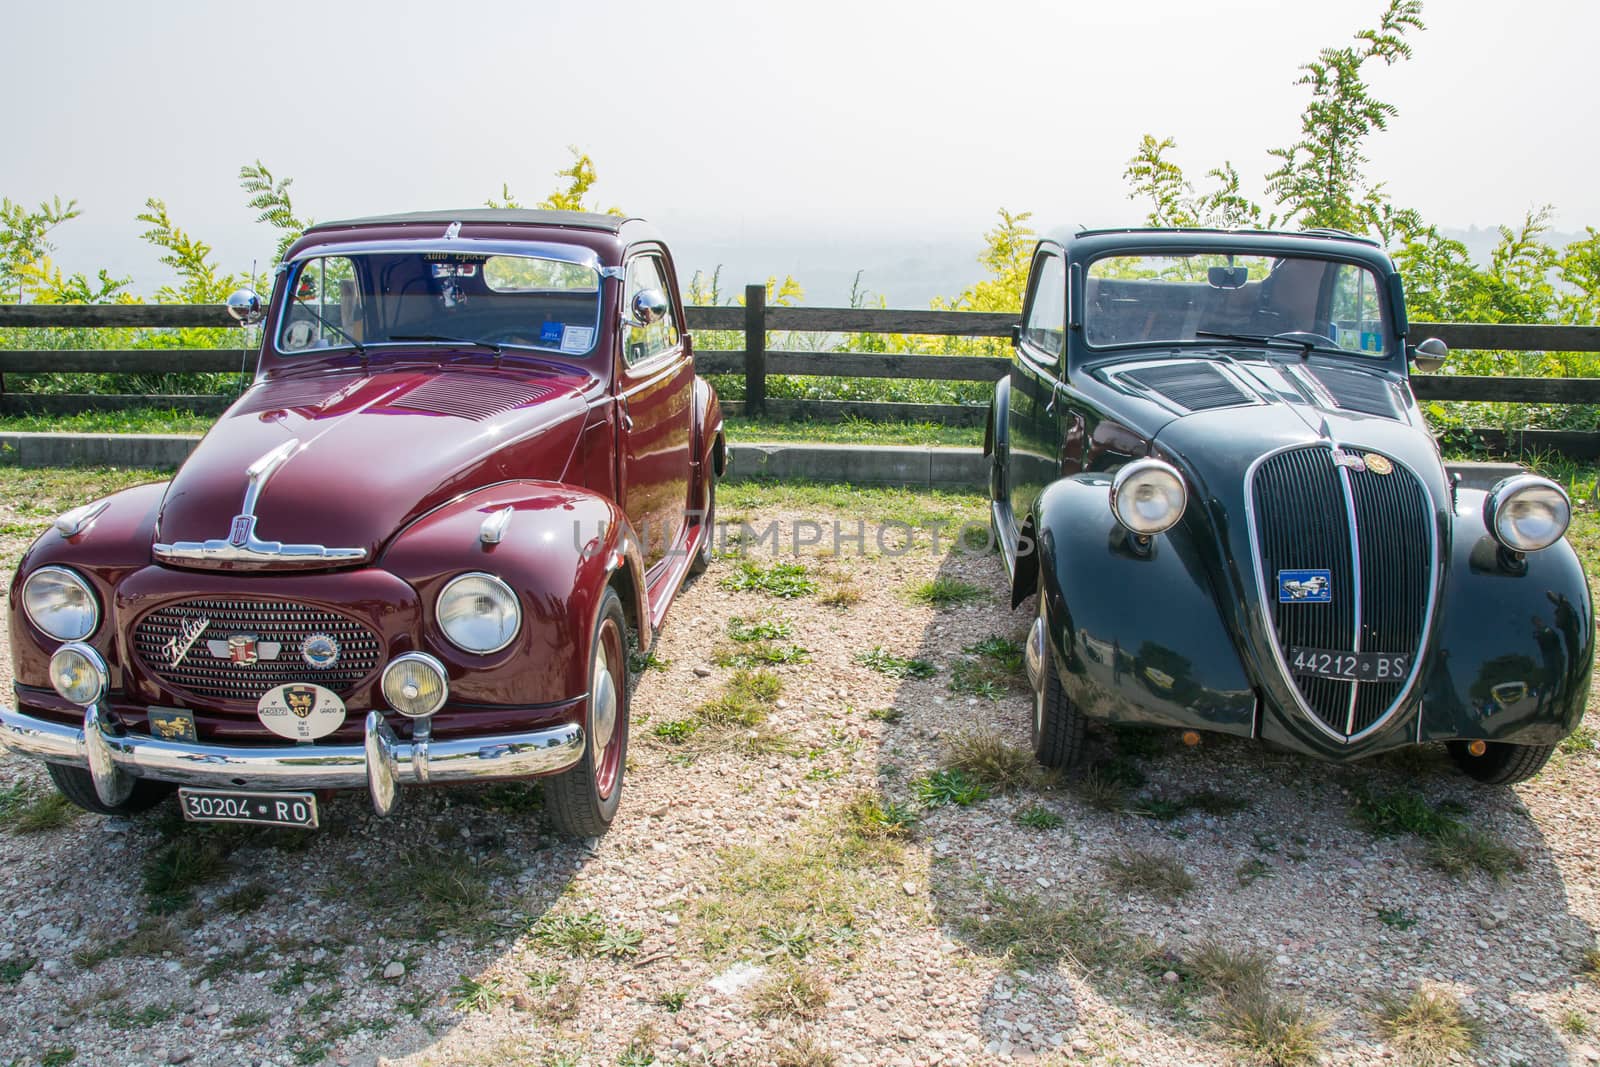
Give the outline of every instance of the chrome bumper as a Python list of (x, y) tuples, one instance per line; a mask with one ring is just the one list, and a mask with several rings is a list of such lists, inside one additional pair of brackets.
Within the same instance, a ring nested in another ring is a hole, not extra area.
[(400, 741), (376, 711), (367, 713), (363, 745), (291, 745), (243, 747), (177, 742), (126, 733), (109, 723), (97, 705), (87, 708), (82, 726), (68, 726), (30, 716), (9, 707), (0, 707), (0, 744), (14, 752), (49, 762), (88, 768), (102, 800), (110, 805), (126, 798), (133, 779), (143, 778), (198, 787), (276, 790), (368, 789), (378, 815), (388, 815), (397, 802), (400, 785), (524, 777), (565, 770), (581, 758), (586, 747), (582, 726), (567, 724), (527, 733), (465, 739), (436, 740), (423, 735), (413, 741)]

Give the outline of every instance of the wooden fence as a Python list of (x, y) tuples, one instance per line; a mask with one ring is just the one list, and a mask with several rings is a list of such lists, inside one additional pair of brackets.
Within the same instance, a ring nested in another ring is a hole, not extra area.
[[(743, 307), (689, 307), (690, 330), (742, 333), (741, 349), (696, 349), (696, 366), (702, 373), (743, 375), (746, 399), (723, 404), (728, 413), (832, 421), (851, 416), (883, 420), (907, 419), (961, 426), (981, 425), (987, 408), (975, 405), (776, 399), (767, 397), (767, 377), (783, 375), (991, 382), (1006, 374), (1010, 362), (994, 357), (767, 350), (768, 333), (847, 333), (1008, 338), (1016, 314), (908, 310), (766, 306), (764, 286), (750, 285)], [(241, 349), (154, 349), (120, 350), (0, 349), (0, 414), (54, 414), (154, 406), (220, 413), (231, 398), (211, 395), (100, 394), (51, 394), (9, 391), (4, 384), (6, 374), (71, 373), (162, 374), (250, 371), (255, 353)], [(236, 325), (221, 305), (34, 305), (0, 305), (0, 327), (73, 328), (230, 327)], [(1420, 374), (1411, 379), (1419, 399), (1554, 404), (1600, 404), (1600, 377), (1563, 379)], [(1412, 338), (1436, 336), (1455, 350), (1600, 352), (1600, 327), (1412, 322)], [(1499, 452), (1552, 451), (1583, 459), (1600, 458), (1600, 433), (1542, 430), (1506, 432), (1485, 429), (1471, 431), (1486, 448)]]

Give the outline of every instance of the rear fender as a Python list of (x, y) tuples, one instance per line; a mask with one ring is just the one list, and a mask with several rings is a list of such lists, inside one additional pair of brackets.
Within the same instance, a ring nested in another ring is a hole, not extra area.
[[(589, 646), (600, 599), (609, 583), (618, 586), (629, 621), (650, 644), (643, 565), (637, 539), (624, 514), (609, 500), (586, 489), (555, 482), (521, 480), (476, 490), (423, 517), (397, 536), (379, 564), (413, 585), (425, 609), (420, 645), (451, 667), (452, 699), (487, 704), (538, 704), (568, 699), (586, 694)], [(505, 581), (519, 595), (523, 613), (522, 627), (507, 649), (481, 656), (463, 652), (445, 638), (436, 621), (436, 601), (446, 582), (471, 570), (487, 572)], [(499, 543), (484, 543), (480, 534), (485, 520), (508, 507), (513, 512)]]
[(1035, 554), (1019, 557), (1019, 579), (1030, 565), (1042, 576), (1056, 665), (1068, 696), (1089, 716), (1106, 720), (1209, 730), (1251, 737), (1255, 731), (1256, 697), (1225, 620), (1219, 613), (1211, 578), (1195, 540), (1210, 534), (1192, 513), (1167, 532), (1153, 537), (1146, 551), (1135, 546), (1109, 507), (1110, 476), (1096, 471), (1056, 481), (1040, 495), (1036, 514), (1023, 523), (1024, 533), (1037, 529)]
[(704, 378), (696, 377), (694, 402), (697, 421), (697, 439), (696, 458), (704, 464), (704, 468), (719, 478), (724, 475), (726, 468), (726, 450), (723, 428), (723, 417), (719, 401), (713, 388)]
[(1576, 729), (1585, 710), (1594, 656), (1594, 616), (1589, 587), (1576, 554), (1566, 540), (1514, 561), (1488, 533), (1482, 518), (1484, 492), (1459, 489), (1453, 528), (1451, 559), (1438, 607), (1423, 694), (1418, 740), (1479, 739), (1524, 744), (1553, 744)]

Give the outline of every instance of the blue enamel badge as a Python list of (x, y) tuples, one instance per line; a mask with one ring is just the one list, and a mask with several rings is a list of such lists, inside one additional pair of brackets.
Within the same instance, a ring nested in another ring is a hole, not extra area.
[(1325, 569), (1305, 569), (1301, 570), (1279, 570), (1278, 575), (1278, 599), (1280, 603), (1330, 603), (1332, 599), (1331, 572)]

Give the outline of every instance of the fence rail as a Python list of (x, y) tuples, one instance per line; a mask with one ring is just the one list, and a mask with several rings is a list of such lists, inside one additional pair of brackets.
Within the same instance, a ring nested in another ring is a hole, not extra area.
[[(899, 334), (934, 337), (999, 338), (1009, 336), (1016, 314), (911, 310), (767, 306), (764, 285), (750, 285), (743, 306), (687, 308), (690, 331), (742, 334), (741, 348), (696, 349), (696, 365), (703, 373), (743, 375), (746, 399), (724, 404), (730, 412), (793, 419), (906, 419), (958, 425), (980, 425), (986, 409), (976, 405), (780, 399), (767, 397), (767, 378), (782, 375), (968, 382), (991, 382), (1007, 374), (1008, 360), (982, 356), (768, 350), (767, 339), (773, 332)], [(0, 414), (31, 413), (53, 415), (157, 405), (218, 414), (230, 398), (212, 395), (54, 394), (7, 390), (4, 376), (49, 373), (169, 374), (247, 372), (255, 355), (241, 348), (165, 348), (114, 350), (0, 349)], [(222, 305), (112, 305), (0, 305), (0, 328), (169, 328), (237, 326)], [(1436, 374), (1413, 376), (1412, 389), (1420, 399), (1552, 404), (1600, 404), (1600, 378), (1511, 378)], [(1413, 337), (1437, 336), (1453, 349), (1476, 350), (1600, 352), (1600, 326), (1582, 326), (1412, 322)], [(1473, 430), (1483, 445), (1499, 450), (1546, 449), (1581, 458), (1600, 458), (1600, 433), (1533, 430), (1525, 431)]]

